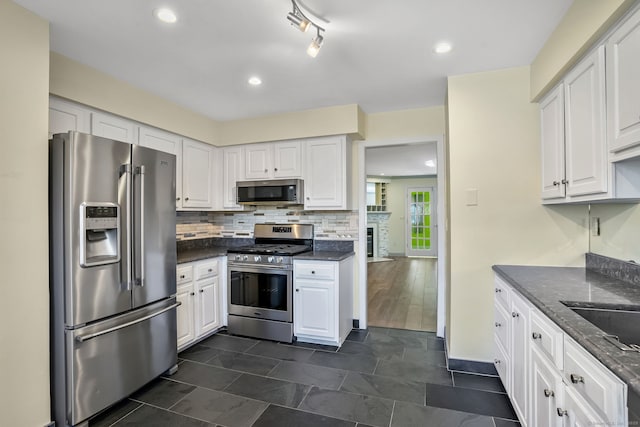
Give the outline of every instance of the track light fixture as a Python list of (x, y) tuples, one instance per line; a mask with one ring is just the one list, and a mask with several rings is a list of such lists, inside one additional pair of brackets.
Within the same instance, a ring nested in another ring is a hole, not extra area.
[(321, 27), (306, 16), (302, 11), (296, 2), (296, 0), (291, 0), (293, 8), (292, 12), (287, 14), (287, 18), (293, 26), (299, 29), (300, 31), (305, 32), (312, 26), (316, 28), (316, 36), (312, 41), (307, 50), (307, 54), (312, 57), (316, 57), (322, 45), (324, 38), (321, 33), (325, 32), (325, 29)]

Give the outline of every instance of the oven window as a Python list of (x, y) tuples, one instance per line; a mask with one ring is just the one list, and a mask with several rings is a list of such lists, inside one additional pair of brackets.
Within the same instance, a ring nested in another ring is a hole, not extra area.
[(288, 278), (286, 274), (258, 273), (249, 272), (231, 271), (230, 288), (231, 304), (240, 306), (255, 307), (274, 310), (287, 311), (287, 282)]

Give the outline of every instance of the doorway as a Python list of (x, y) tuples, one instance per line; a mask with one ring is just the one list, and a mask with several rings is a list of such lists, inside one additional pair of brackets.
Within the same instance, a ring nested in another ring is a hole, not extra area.
[[(422, 249), (421, 256), (425, 256), (426, 242), (434, 255), (442, 255), (437, 258), (409, 258), (407, 249), (414, 241), (406, 232), (407, 212), (412, 212), (406, 201), (405, 190), (401, 193), (405, 202), (395, 215), (402, 218), (403, 230), (400, 236), (402, 247), (398, 254), (390, 253), (388, 257), (400, 268), (395, 268), (389, 263), (371, 264), (371, 273), (374, 282), (380, 277), (393, 275), (393, 269), (423, 278), (425, 282), (418, 285), (410, 280), (400, 279), (410, 283), (410, 290), (404, 291), (404, 302), (416, 302), (420, 297), (412, 292), (416, 290), (423, 291), (422, 298), (430, 298), (436, 309), (431, 308), (431, 314), (435, 316), (435, 329), (433, 320), (429, 329), (434, 330), (439, 337), (444, 336), (445, 317), (445, 261), (446, 251), (444, 235), (444, 219), (446, 214), (444, 205), (445, 173), (445, 158), (443, 136), (438, 136), (395, 141), (363, 141), (358, 148), (359, 166), (358, 184), (359, 188), (359, 227), (361, 236), (366, 236), (368, 224), (367, 215), (366, 190), (367, 174), (367, 151), (371, 148), (389, 148), (395, 154), (404, 146), (417, 146), (428, 143), (435, 148), (435, 159), (421, 163), (431, 165), (433, 171), (430, 175), (434, 180), (429, 197), (429, 217), (427, 225), (424, 216), (424, 193), (421, 207), (422, 215), (418, 210), (417, 215), (422, 217), (420, 222), (419, 218), (415, 218), (416, 226), (422, 227), (416, 231), (416, 249)], [(368, 293), (374, 291), (367, 288), (369, 277), (367, 265), (367, 239), (359, 239), (358, 244), (358, 316), (361, 328), (366, 328), (368, 324), (368, 312), (370, 300)], [(403, 304), (396, 305), (395, 313), (409, 314), (406, 319), (417, 319), (416, 308), (409, 303), (404, 309), (399, 307)], [(371, 300), (372, 310), (380, 309), (386, 305)], [(409, 262), (415, 259), (415, 264), (422, 262), (430, 262), (431, 266), (411, 266)], [(425, 173), (415, 173), (412, 178), (417, 178)], [(386, 156), (383, 162), (388, 163), (391, 156)], [(392, 218), (395, 213), (387, 206)], [(428, 286), (425, 281), (431, 280)], [(419, 184), (411, 187), (419, 188)], [(438, 215), (433, 215), (437, 209)], [(423, 329), (423, 327), (410, 329)], [(389, 238), (393, 241), (398, 239)]]

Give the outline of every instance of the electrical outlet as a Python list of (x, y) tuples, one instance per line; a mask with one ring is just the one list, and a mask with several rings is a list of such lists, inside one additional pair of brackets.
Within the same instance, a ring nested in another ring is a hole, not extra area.
[(592, 217), (591, 220), (591, 232), (592, 236), (600, 236), (600, 218), (598, 217)]

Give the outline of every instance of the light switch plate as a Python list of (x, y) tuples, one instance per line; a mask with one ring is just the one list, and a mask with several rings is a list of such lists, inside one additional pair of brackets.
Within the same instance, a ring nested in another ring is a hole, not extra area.
[(466, 190), (466, 205), (469, 206), (477, 206), (478, 204), (478, 190), (474, 188), (471, 188)]

